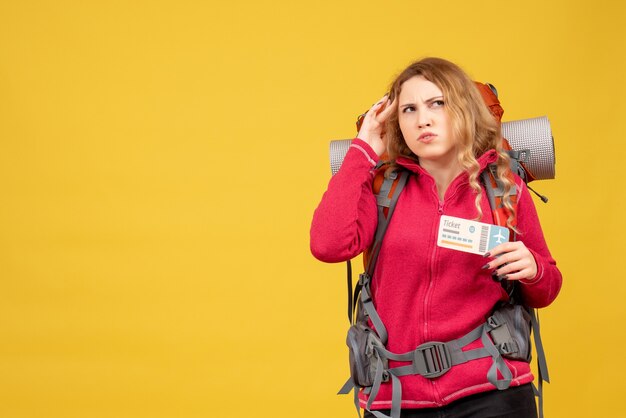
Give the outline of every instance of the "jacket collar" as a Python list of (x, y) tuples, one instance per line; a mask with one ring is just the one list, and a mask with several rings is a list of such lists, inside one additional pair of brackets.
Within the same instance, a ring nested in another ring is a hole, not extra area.
[[(401, 156), (396, 159), (396, 163), (401, 166), (409, 170), (414, 173), (421, 174), (428, 174), (417, 162), (410, 158)], [(480, 156), (477, 160), (481, 172), (490, 164), (496, 162), (498, 157), (495, 149), (490, 149)]]

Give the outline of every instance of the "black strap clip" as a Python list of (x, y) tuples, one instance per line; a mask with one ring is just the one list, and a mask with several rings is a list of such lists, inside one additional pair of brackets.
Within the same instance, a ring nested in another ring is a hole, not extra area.
[(361, 286), (365, 286), (369, 284), (370, 282), (370, 276), (366, 273), (362, 273), (359, 275), (359, 279), (358, 284)]

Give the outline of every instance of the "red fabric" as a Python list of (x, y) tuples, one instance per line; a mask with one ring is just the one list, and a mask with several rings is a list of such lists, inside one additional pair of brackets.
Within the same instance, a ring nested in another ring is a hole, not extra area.
[[(408, 352), (427, 341), (449, 341), (463, 336), (486, 320), (497, 301), (507, 297), (500, 284), (492, 279), (489, 271), (480, 268), (488, 261), (481, 256), (438, 247), (436, 243), (439, 220), (442, 214), (475, 220), (474, 191), (469, 187), (467, 173), (462, 173), (451, 183), (442, 202), (438, 198), (434, 179), (417, 164), (401, 157), (397, 162), (414, 173), (401, 194), (384, 240), (372, 282), (372, 292), (376, 308), (389, 333), (388, 350), (398, 353)], [(327, 262), (341, 262), (355, 257), (372, 244), (377, 222), (377, 209), (375, 197), (372, 191), (373, 167), (379, 158), (366, 143), (357, 138), (353, 141), (340, 170), (330, 181), (328, 188), (314, 214), (311, 229), (311, 251), (317, 259)], [(442, 376), (431, 380), (418, 375), (402, 377), (402, 408), (438, 407), (468, 395), (496, 389), (487, 379), (487, 372), (492, 363), (491, 357), (459, 364)], [(545, 307), (555, 299), (561, 287), (561, 275), (546, 245), (532, 199), (521, 179), (516, 178), (518, 186), (518, 238), (530, 249), (538, 265), (538, 277), (523, 282), (523, 296), (527, 304), (534, 307)], [(514, 376), (512, 386), (528, 383), (533, 379), (528, 363), (506, 360)], [(391, 409), (391, 383), (384, 383), (373, 405), (374, 409)], [(483, 215), (482, 221), (492, 223), (492, 213), (484, 190), (481, 204)], [(496, 152), (491, 150), (478, 159), (482, 168), (496, 160)], [(405, 364), (391, 361), (390, 367)], [(470, 347), (481, 346), (479, 340)], [(362, 407), (366, 396), (361, 394)]]
[(493, 92), (490, 87), (486, 84), (474, 81), (475, 85), (479, 91), (485, 103), (491, 112), (498, 121), (501, 121), (504, 111), (501, 105), (497, 96)]

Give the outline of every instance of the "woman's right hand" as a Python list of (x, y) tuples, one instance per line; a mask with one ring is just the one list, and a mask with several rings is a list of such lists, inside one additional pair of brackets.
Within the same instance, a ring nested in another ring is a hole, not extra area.
[(376, 153), (376, 154), (380, 156), (384, 153), (386, 146), (384, 139), (384, 126), (386, 121), (394, 108), (394, 102), (390, 102), (387, 93), (383, 98), (371, 107), (366, 114), (363, 120), (361, 127), (357, 136), (360, 139), (368, 143)]

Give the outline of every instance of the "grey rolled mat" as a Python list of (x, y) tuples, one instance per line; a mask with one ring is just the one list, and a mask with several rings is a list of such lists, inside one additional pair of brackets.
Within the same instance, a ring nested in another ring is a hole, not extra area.
[[(553, 179), (555, 176), (555, 159), (554, 144), (550, 124), (547, 117), (543, 116), (535, 118), (505, 122), (502, 123), (502, 134), (506, 138), (513, 149), (519, 151), (526, 151), (527, 158), (523, 160), (529, 171), (533, 173), (536, 180), (547, 179)], [(330, 161), (331, 171), (333, 175), (338, 171), (351, 143), (352, 139), (344, 139), (330, 141)]]

